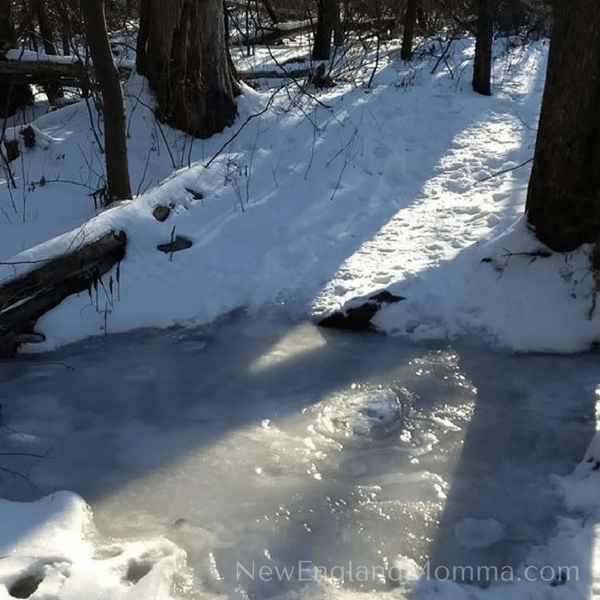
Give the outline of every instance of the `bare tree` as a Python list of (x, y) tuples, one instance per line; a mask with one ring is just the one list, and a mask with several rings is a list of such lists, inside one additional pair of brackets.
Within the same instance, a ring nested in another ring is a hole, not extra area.
[(232, 123), (236, 113), (235, 97), (239, 92), (235, 71), (229, 53), (225, 23), (225, 15), (222, 0), (142, 0), (140, 8), (140, 27), (137, 50), (137, 71), (146, 76), (156, 96), (156, 113), (158, 118), (196, 137), (207, 138)]
[[(54, 33), (52, 25), (48, 17), (48, 11), (45, 2), (38, 1), (36, 7), (36, 15), (43, 44), (46, 55), (53, 56), (57, 54), (54, 44)], [(62, 97), (62, 91), (56, 81), (49, 81), (44, 84), (44, 90), (51, 105), (56, 105), (58, 98)]]
[(473, 79), (472, 85), (475, 92), (485, 95), (491, 95), (490, 81), (491, 77), (492, 51), (493, 32), (494, 0), (478, 0), (478, 6), (477, 29)]
[(593, 242), (600, 232), (600, 8), (597, 0), (556, 0), (555, 5), (554, 25), (532, 171), (529, 184), (526, 207), (527, 216), (539, 239), (556, 251), (569, 251), (584, 243)]
[(132, 195), (129, 174), (126, 136), (125, 127), (126, 122), (123, 101), (123, 96), (118, 71), (114, 63), (107, 32), (103, 0), (81, 0), (81, 7), (84, 19), (86, 34), (95, 72), (101, 91), (103, 102), (107, 186), (105, 201), (105, 206), (117, 199), (131, 199)]

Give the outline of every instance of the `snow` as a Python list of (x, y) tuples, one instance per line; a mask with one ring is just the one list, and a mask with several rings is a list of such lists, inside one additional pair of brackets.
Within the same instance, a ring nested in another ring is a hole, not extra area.
[(51, 62), (59, 64), (73, 64), (81, 61), (81, 58), (75, 55), (70, 56), (56, 55), (51, 55), (44, 52), (38, 52), (30, 50), (11, 48), (6, 53), (6, 59), (13, 61), (23, 61), (46, 62)]
[[(362, 66), (362, 85), (341, 78), (335, 88), (307, 93), (292, 83), (258, 91), (244, 86), (234, 126), (208, 140), (193, 140), (157, 122), (150, 111), (152, 101), (144, 79), (133, 73), (126, 86), (131, 182), (139, 197), (104, 211), (94, 210), (94, 195), (103, 186), (102, 161), (85, 102), (38, 117), (33, 123), (38, 144), (12, 164), (17, 188), (0, 187), (1, 254), (5, 259), (0, 276), (6, 279), (30, 267), (31, 263), (63, 252), (112, 229), (128, 233), (128, 251), (111, 295), (107, 280), (96, 296), (72, 297), (37, 323), (48, 341), (30, 350), (45, 350), (95, 334), (144, 327), (208, 322), (230, 310), (242, 306), (253, 312), (271, 303), (288, 306), (291, 313), (318, 317), (383, 287), (407, 299), (384, 308), (375, 319), (380, 330), (414, 340), (474, 337), (519, 351), (576, 351), (588, 348), (599, 336), (599, 315), (589, 318), (593, 289), (588, 262), (589, 248), (546, 258), (528, 256), (542, 248), (521, 218), (535, 139), (547, 46), (543, 41), (524, 49), (498, 44), (493, 98), (482, 97), (470, 91), (468, 67), (474, 50), (471, 40), (455, 40), (449, 69), (440, 67), (432, 74), (435, 56), (410, 65), (400, 61), (393, 46), (384, 53), (369, 87), (373, 64)], [(191, 238), (193, 247), (167, 256), (155, 249), (177, 235)], [(264, 66), (270, 56), (259, 53), (242, 61), (246, 70)], [(172, 206), (172, 215), (162, 224), (150, 214), (156, 205)], [(7, 129), (8, 137), (20, 138), (18, 126)]]
[[(185, 553), (167, 539), (161, 538), (131, 542), (103, 539), (95, 529), (89, 507), (79, 496), (70, 492), (60, 492), (32, 503), (19, 503), (0, 500), (0, 511), (2, 515), (2, 526), (0, 534), (0, 550), (2, 557), (0, 564), (0, 599), (7, 600), (16, 597), (31, 597), (37, 600), (73, 600), (84, 597), (93, 600), (104, 598), (143, 599), (172, 599), (173, 573), (179, 573), (181, 587), (185, 586), (187, 569)], [(29, 579), (35, 580), (28, 588), (18, 587)], [(29, 589), (29, 595), (19, 595), (18, 589)]]
[[(548, 47), (543, 41), (519, 49), (497, 44), (492, 98), (475, 95), (469, 86), (473, 41), (456, 39), (447, 64), (436, 67), (435, 55), (410, 65), (399, 61), (397, 47), (384, 48), (376, 68), (373, 58), (356, 69), (355, 80), (341, 74), (334, 88), (307, 93), (291, 82), (274, 90), (243, 88), (234, 125), (208, 140), (194, 140), (155, 121), (145, 80), (133, 73), (125, 88), (132, 183), (138, 197), (105, 210), (96, 208), (94, 197), (103, 185), (103, 161), (87, 106), (83, 101), (37, 117), (31, 122), (38, 144), (25, 148), (17, 120), (8, 124), (7, 138), (19, 140), (21, 155), (11, 166), (16, 187), (0, 179), (0, 279), (5, 280), (113, 229), (127, 232), (128, 245), (118, 281), (114, 272), (96, 291), (70, 298), (37, 322), (47, 340), (25, 351), (46, 351), (91, 335), (142, 328), (206, 323), (239, 306), (255, 312), (269, 305), (284, 306), (292, 315), (318, 317), (383, 288), (407, 299), (383, 308), (375, 319), (379, 330), (414, 341), (471, 338), (520, 352), (578, 352), (600, 341), (600, 316), (590, 311), (595, 290), (589, 264), (589, 246), (567, 254), (550, 254), (527, 227), (523, 214)], [(89, 507), (76, 494), (62, 492), (29, 504), (1, 501), (0, 599), (24, 575), (41, 579), (35, 600), (81, 598), (172, 598), (174, 574), (183, 574), (177, 585), (185, 589), (185, 554), (161, 537), (126, 543), (103, 539), (95, 530)], [(597, 459), (600, 443), (596, 437), (581, 467), (559, 482), (571, 507), (590, 520), (563, 519), (551, 544), (530, 557), (530, 566), (581, 564), (581, 584), (577, 587), (520, 579), (482, 589), (466, 587), (452, 581), (422, 581), (418, 586), (419, 599), (589, 598), (600, 591), (600, 544), (595, 544), (591, 565), (585, 551), (600, 534), (596, 520), (600, 478), (587, 459)], [(327, 414), (326, 426), (370, 430), (397, 410), (382, 392), (368, 398), (353, 420)], [(497, 522), (466, 520), (456, 533), (467, 547), (480, 548), (505, 535)], [(190, 237), (192, 248), (166, 256), (155, 249), (176, 235)], [(270, 58), (258, 51), (255, 57), (238, 57), (244, 68), (261, 68)], [(173, 212), (163, 224), (151, 216), (156, 205), (170, 206)], [(151, 379), (154, 373), (142, 368), (130, 373), (131, 381)], [(148, 567), (149, 574), (132, 583)]]

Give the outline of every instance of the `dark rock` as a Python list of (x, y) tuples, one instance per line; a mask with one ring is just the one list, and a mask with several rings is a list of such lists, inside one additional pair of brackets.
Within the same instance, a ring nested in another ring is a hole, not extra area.
[(193, 243), (190, 239), (183, 236), (177, 235), (174, 240), (168, 243), (164, 244), (159, 244), (157, 247), (158, 250), (167, 254), (183, 250), (191, 247)]
[(30, 126), (25, 127), (21, 129), (20, 134), (23, 138), (25, 147), (29, 149), (33, 148), (36, 144), (35, 133), (34, 129)]
[(136, 584), (151, 571), (153, 566), (151, 562), (147, 561), (139, 562), (134, 559), (130, 561), (127, 572), (121, 581), (135, 585)]
[(382, 291), (370, 296), (368, 300), (373, 300), (382, 303), (395, 303), (401, 301), (405, 299), (404, 297), (395, 295), (387, 290)]
[(337, 311), (319, 321), (318, 326), (329, 328), (345, 329), (357, 331), (365, 331), (374, 330), (370, 321), (379, 309), (379, 305), (374, 302), (367, 302), (356, 308), (350, 308), (345, 311)]
[(37, 573), (30, 575), (26, 575), (17, 580), (9, 589), (8, 592), (11, 597), (18, 598), (28, 598), (34, 594), (43, 580), (43, 575)]
[[(395, 295), (387, 290), (384, 290), (368, 297), (366, 301), (356, 306), (336, 311), (319, 321), (318, 325), (322, 327), (342, 329), (356, 331), (374, 331), (375, 329), (371, 321), (383, 304), (395, 303), (404, 300), (404, 297)], [(356, 302), (360, 301), (360, 299), (353, 301)]]
[(171, 208), (168, 206), (162, 205), (158, 205), (153, 209), (152, 214), (154, 218), (160, 222), (164, 222), (169, 216), (171, 212)]
[(202, 192), (186, 187), (185, 190), (193, 196), (191, 197), (195, 200), (201, 200), (204, 198), (204, 194)]

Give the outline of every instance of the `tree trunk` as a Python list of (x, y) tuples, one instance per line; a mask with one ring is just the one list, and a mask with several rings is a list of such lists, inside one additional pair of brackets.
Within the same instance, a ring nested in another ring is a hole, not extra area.
[(485, 95), (491, 95), (491, 86), (490, 88), (492, 55), (493, 28), (494, 0), (478, 0), (478, 9), (477, 30), (473, 79), (472, 85), (475, 92)]
[(410, 61), (412, 57), (412, 50), (415, 24), (416, 22), (418, 0), (407, 0), (406, 10), (405, 14), (403, 36), (401, 50), (401, 59), (403, 60)]
[(313, 60), (325, 60), (329, 59), (331, 48), (332, 36), (337, 27), (339, 27), (340, 15), (340, 7), (339, 0), (318, 0), (318, 4), (317, 23), (312, 53)]
[[(44, 48), (45, 54), (49, 56), (56, 56), (56, 51), (53, 40), (54, 34), (50, 23), (47, 17), (46, 7), (44, 2), (38, 2), (36, 9), (37, 19)], [(62, 97), (62, 91), (55, 81), (49, 80), (44, 83), (44, 90), (51, 106), (56, 106), (58, 98)]]
[(146, 76), (156, 96), (156, 113), (159, 119), (172, 125), (195, 137), (206, 138), (221, 130), (233, 122), (236, 112), (235, 98), (239, 90), (227, 42), (223, 4), (222, 0), (141, 0), (137, 55), (137, 71)]
[(114, 63), (107, 34), (103, 0), (81, 0), (81, 4), (88, 43), (96, 77), (102, 93), (105, 136), (105, 143), (107, 186), (106, 206), (116, 199), (129, 199), (133, 197), (130, 184), (125, 127), (126, 123), (123, 101), (123, 96), (118, 71)]
[(570, 251), (585, 243), (594, 242), (600, 229), (600, 9), (597, 0), (560, 0), (555, 5), (554, 25), (532, 171), (529, 184), (526, 207), (528, 221), (535, 229), (537, 237), (552, 249), (558, 251)]
[[(0, 117), (5, 117), (13, 114), (20, 107), (33, 101), (33, 96), (30, 88), (28, 84), (15, 82), (9, 75), (0, 74)], [(4, 56), (14, 42), (15, 34), (11, 11), (11, 0), (0, 0), (0, 30), (0, 60), (4, 60)]]

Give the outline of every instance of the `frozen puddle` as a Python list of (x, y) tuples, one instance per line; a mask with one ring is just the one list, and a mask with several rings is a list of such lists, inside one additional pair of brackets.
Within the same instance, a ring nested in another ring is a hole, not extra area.
[(0, 470), (2, 495), (12, 501), (44, 497), (34, 503), (2, 502), (0, 598), (31, 597), (35, 599), (98, 598), (254, 598), (372, 594), (412, 597), (424, 568), (477, 565), (518, 568), (533, 549), (549, 543), (561, 519), (575, 509), (566, 505), (555, 475), (566, 476), (582, 458), (595, 429), (594, 391), (598, 383), (597, 356), (509, 356), (472, 346), (414, 345), (392, 338), (325, 331), (275, 315), (263, 318), (236, 315), (214, 326), (195, 330), (144, 331), (84, 342), (53, 353), (0, 364), (4, 428), (0, 429), (3, 451), (40, 454), (44, 457), (4, 456), (4, 467), (29, 479)]

